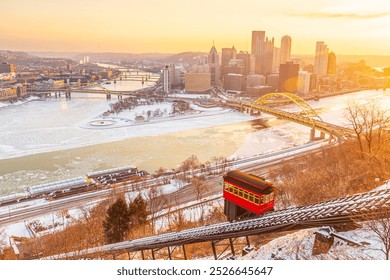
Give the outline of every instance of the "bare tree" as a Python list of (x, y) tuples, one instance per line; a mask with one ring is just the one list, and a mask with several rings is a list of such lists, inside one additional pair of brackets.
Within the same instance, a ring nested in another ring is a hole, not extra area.
[[(372, 154), (374, 151), (375, 143), (376, 145), (376, 151), (380, 150), (383, 143), (383, 133), (384, 129), (390, 122), (390, 118), (387, 111), (380, 108), (380, 107), (377, 103), (367, 104), (363, 104), (353, 103), (349, 105), (348, 110), (346, 117), (350, 124), (357, 138), (356, 137), (362, 157), (366, 151), (368, 154)], [(367, 148), (363, 147), (366, 146)]]
[(151, 223), (150, 223), (153, 233), (155, 233), (156, 218), (157, 218), (159, 212), (166, 208), (168, 203), (167, 197), (163, 194), (159, 188), (155, 187), (151, 187), (147, 193), (146, 194), (146, 199), (148, 206), (148, 211), (150, 215), (150, 219)]
[(362, 105), (360, 105), (356, 103), (353, 103), (348, 106), (348, 111), (346, 117), (352, 127), (352, 128), (355, 133), (361, 155), (364, 151), (363, 146), (363, 138), (364, 128), (362, 116)]
[(182, 170), (185, 171), (193, 170), (200, 167), (200, 163), (198, 157), (195, 155), (191, 155), (191, 156), (182, 162), (181, 167)]
[(162, 175), (166, 172), (166, 169), (163, 167), (159, 167), (155, 172), (154, 174), (158, 177)]
[(226, 168), (228, 165), (228, 161), (225, 157), (221, 156), (213, 156), (211, 160), (215, 165), (216, 166), (215, 171), (219, 173), (221, 173), (225, 172)]
[(192, 187), (196, 194), (196, 196), (197, 200), (198, 200), (202, 199), (203, 195), (209, 190), (209, 188), (205, 182), (204, 180), (203, 180), (199, 177), (193, 177), (190, 181)]
[(390, 254), (390, 211), (388, 210), (383, 213), (377, 214), (373, 214), (369, 216), (370, 219), (367, 223), (367, 225), (379, 239), (382, 243), (384, 247), (380, 250), (384, 253), (386, 261), (387, 260), (389, 260)]

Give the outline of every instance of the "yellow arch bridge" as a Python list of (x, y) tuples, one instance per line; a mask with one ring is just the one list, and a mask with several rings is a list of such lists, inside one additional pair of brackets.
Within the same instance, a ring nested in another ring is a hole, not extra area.
[[(353, 136), (353, 131), (336, 125), (324, 122), (314, 109), (304, 100), (295, 94), (278, 92), (279, 93), (270, 93), (263, 96), (251, 104), (241, 103), (241, 111), (249, 111), (250, 113), (261, 112), (273, 115), (279, 118), (298, 123), (312, 128), (310, 139), (312, 140), (316, 139), (315, 135), (315, 131), (319, 131), (321, 133), (320, 138), (323, 139), (325, 134), (329, 134), (331, 139), (334, 135), (335, 137), (348, 138)], [(275, 106), (278, 105), (288, 104), (293, 103), (297, 105), (300, 110), (299, 113), (283, 111)]]

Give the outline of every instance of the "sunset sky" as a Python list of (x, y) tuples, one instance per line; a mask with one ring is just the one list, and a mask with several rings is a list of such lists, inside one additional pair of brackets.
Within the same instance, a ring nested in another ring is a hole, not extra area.
[(316, 41), (325, 41), (329, 48), (339, 54), (365, 54), (390, 55), (390, 0), (384, 0), (255, 0), (199, 0), (195, 1), (177, 0), (109, 0), (68, 0), (64, 1), (46, 0), (0, 0), (0, 50), (43, 51), (53, 51), (134, 52), (138, 53), (147, 52), (175, 53), (185, 51), (209, 51), (214, 39), (216, 48), (235, 46), (237, 50), (250, 50), (252, 30), (265, 30), (268, 37), (275, 37), (276, 46), (280, 46), (280, 38), (286, 34), (292, 36), (292, 54), (313, 54)]

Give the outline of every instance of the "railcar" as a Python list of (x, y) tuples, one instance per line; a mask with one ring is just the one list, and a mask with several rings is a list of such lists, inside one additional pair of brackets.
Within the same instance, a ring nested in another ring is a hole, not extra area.
[(28, 198), (29, 197), (29, 193), (25, 192), (21, 193), (17, 193), (4, 196), (1, 196), (0, 199), (0, 206), (1, 206), (13, 203), (19, 202)]
[(77, 178), (68, 179), (54, 182), (46, 183), (29, 187), (27, 188), (27, 192), (29, 193), (31, 197), (37, 197), (49, 194), (53, 192), (57, 192), (70, 189), (81, 188), (85, 187), (89, 184), (88, 183), (84, 177), (75, 177)]
[(262, 178), (252, 174), (248, 174), (238, 170), (234, 170), (226, 173), (223, 178), (224, 215), (225, 214), (229, 221), (233, 221), (262, 214), (268, 211), (273, 210), (274, 206), (274, 189), (271, 183)]
[(148, 174), (144, 171), (138, 171), (136, 167), (132, 166), (123, 166), (125, 167), (116, 168), (94, 172), (86, 174), (87, 178), (102, 185), (106, 186), (110, 186), (111, 184), (126, 181), (131, 180), (131, 178), (139, 177), (147, 175)]

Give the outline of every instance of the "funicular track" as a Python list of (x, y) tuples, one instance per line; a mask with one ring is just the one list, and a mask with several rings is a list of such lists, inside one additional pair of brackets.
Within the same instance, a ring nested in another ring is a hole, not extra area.
[(98, 257), (106, 254), (110, 254), (114, 255), (139, 251), (152, 250), (152, 254), (156, 249), (168, 248), (168, 252), (171, 246), (183, 246), (187, 244), (191, 244), (205, 242), (212, 242), (214, 250), (214, 243), (224, 239), (229, 239), (267, 233), (284, 231), (293, 229), (315, 227), (323, 225), (331, 225), (335, 226), (356, 221), (360, 221), (374, 219), (379, 215), (386, 215), (390, 213), (390, 190), (380, 190), (352, 195), (342, 198), (301, 207), (290, 208), (283, 210), (268, 213), (260, 217), (231, 223), (227, 222), (200, 227), (138, 239), (87, 249), (83, 251), (65, 253), (44, 258), (46, 259), (78, 259), (88, 257)]

